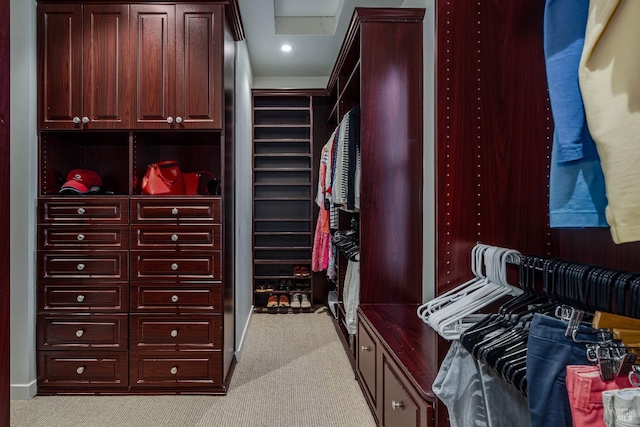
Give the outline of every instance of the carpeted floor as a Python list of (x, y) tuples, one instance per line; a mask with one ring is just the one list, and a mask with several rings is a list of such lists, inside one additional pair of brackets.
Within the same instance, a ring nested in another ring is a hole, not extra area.
[(369, 427), (375, 424), (329, 316), (325, 313), (315, 314), (278, 315), (256, 314), (251, 321), (241, 362), (236, 367), (227, 396), (67, 396), (37, 397), (27, 401), (11, 401), (11, 426), (35, 427), (39, 426), (56, 427), (148, 426), (152, 427), (199, 426), (243, 427), (248, 426), (308, 427)]

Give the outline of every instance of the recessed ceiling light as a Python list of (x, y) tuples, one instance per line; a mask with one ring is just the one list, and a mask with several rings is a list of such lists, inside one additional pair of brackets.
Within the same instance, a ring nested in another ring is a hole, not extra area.
[(284, 44), (281, 46), (281, 50), (285, 52), (288, 52), (292, 50), (292, 46), (288, 44)]

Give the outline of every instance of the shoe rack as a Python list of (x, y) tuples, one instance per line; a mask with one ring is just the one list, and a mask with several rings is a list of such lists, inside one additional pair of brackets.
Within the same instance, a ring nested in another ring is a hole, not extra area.
[(313, 276), (311, 272), (311, 263), (313, 239), (313, 181), (313, 104), (311, 95), (291, 92), (254, 90), (253, 95), (253, 263), (254, 311), (259, 312), (284, 313), (313, 311)]

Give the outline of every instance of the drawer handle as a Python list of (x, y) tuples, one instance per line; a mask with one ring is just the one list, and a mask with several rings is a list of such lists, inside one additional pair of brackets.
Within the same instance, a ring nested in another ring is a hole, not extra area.
[(171, 266), (171, 268), (174, 272), (175, 271), (178, 269), (178, 265), (177, 263), (173, 263)]
[(77, 236), (77, 240), (79, 241), (83, 241), (85, 239), (85, 235), (83, 234), (78, 234)]
[(173, 208), (171, 212), (173, 215), (177, 215), (179, 212), (180, 211), (176, 208)]
[(82, 329), (80, 329), (75, 332), (75, 335), (79, 338), (83, 336), (84, 332)]
[(85, 264), (81, 263), (77, 265), (77, 270), (81, 271), (84, 270), (85, 266)]
[(173, 375), (176, 375), (178, 371), (178, 368), (175, 366), (170, 369), (170, 373)]
[(171, 300), (174, 303), (178, 302), (179, 297), (176, 295), (172, 295)]
[(76, 370), (77, 374), (79, 375), (83, 374), (84, 370), (85, 372), (85, 367), (83, 366), (79, 366)]
[(172, 329), (170, 333), (171, 337), (175, 337), (173, 338), (177, 337), (178, 333), (178, 331), (174, 329), (173, 331)]
[(366, 351), (370, 351), (372, 349), (368, 346), (361, 346), (361, 351), (366, 352)]
[(173, 234), (171, 237), (171, 240), (174, 242), (178, 241), (179, 237), (177, 234)]
[(84, 301), (85, 297), (85, 296), (81, 294), (79, 295), (78, 295), (76, 299), (78, 301), (76, 302), (82, 303)]
[(77, 213), (80, 215), (82, 215), (86, 212), (84, 208), (81, 207), (77, 209)]
[(391, 405), (393, 410), (401, 409), (403, 407), (403, 403), (401, 402), (397, 402), (393, 400), (392, 399)]

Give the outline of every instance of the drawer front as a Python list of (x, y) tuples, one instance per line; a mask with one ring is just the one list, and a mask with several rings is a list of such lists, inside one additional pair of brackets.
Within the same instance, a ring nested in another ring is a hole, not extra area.
[(129, 221), (129, 203), (127, 198), (97, 197), (83, 197), (66, 196), (39, 200), (39, 222), (43, 224), (46, 223), (73, 223), (77, 224), (96, 223), (118, 223), (127, 224)]
[(357, 368), (361, 379), (367, 391), (368, 397), (375, 407), (377, 395), (376, 394), (377, 386), (376, 382), (377, 362), (377, 341), (364, 324), (359, 320), (357, 338), (358, 342), (357, 349)]
[(152, 252), (131, 251), (131, 280), (150, 279), (161, 279), (172, 280), (183, 279), (206, 280), (221, 280), (222, 276), (221, 267), (221, 251), (199, 252), (158, 251)]
[(38, 270), (40, 279), (98, 279), (102, 280), (106, 279), (114, 281), (124, 281), (128, 280), (127, 257), (129, 251), (89, 251), (72, 253), (62, 252), (58, 252), (38, 251)]
[(131, 226), (131, 235), (132, 249), (177, 249), (181, 248), (198, 249), (212, 249), (219, 250), (222, 248), (221, 241), (221, 224), (212, 224), (199, 226), (188, 225), (170, 226), (147, 225)]
[(130, 337), (131, 349), (145, 349), (149, 348), (158, 349), (179, 349), (184, 348), (207, 349), (220, 349), (222, 332), (221, 327), (221, 315), (215, 314), (206, 316), (188, 315), (132, 315), (130, 319)]
[(38, 352), (38, 387), (49, 387), (124, 387), (128, 386), (128, 352), (81, 352), (50, 351), (46, 352)]
[(127, 226), (105, 226), (97, 225), (92, 227), (84, 226), (42, 226), (38, 227), (38, 240), (40, 249), (69, 249), (73, 250), (92, 249), (106, 249), (115, 250), (122, 249), (126, 250), (129, 249), (129, 231)]
[(47, 282), (38, 285), (38, 306), (41, 311), (96, 311), (127, 312), (129, 305), (129, 286), (125, 283), (73, 284), (63, 284)]
[(39, 349), (76, 349), (87, 348), (121, 350), (127, 350), (128, 315), (89, 315), (61, 316), (39, 315), (38, 320), (38, 328), (37, 333)]
[(192, 387), (202, 386), (207, 387), (222, 385), (222, 360), (220, 352), (182, 351), (178, 352), (131, 352), (130, 369), (130, 386), (169, 387), (174, 387), (182, 385)]
[(393, 362), (386, 357), (383, 357), (382, 418), (384, 427), (422, 427), (426, 421), (427, 412), (425, 407), (415, 400), (403, 384), (405, 380)]
[(179, 312), (210, 311), (218, 313), (221, 312), (222, 303), (221, 284), (182, 284), (178, 287), (174, 284), (137, 284), (131, 283), (131, 306), (132, 310), (149, 312)]
[(221, 223), (221, 202), (220, 198), (209, 198), (201, 197), (179, 198), (163, 197), (156, 196), (154, 197), (131, 198), (131, 205), (132, 212), (131, 219), (131, 223), (149, 223), (166, 222), (181, 223), (186, 222), (217, 223)]

